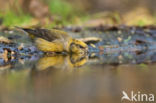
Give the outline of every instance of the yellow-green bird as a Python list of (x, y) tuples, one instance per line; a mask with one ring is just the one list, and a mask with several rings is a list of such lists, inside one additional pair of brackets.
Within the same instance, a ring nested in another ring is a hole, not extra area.
[(75, 53), (79, 54), (80, 53), (84, 53), (88, 51), (88, 45), (83, 42), (79, 40), (74, 39), (66, 33), (66, 32), (54, 29), (42, 29), (36, 28), (36, 29), (20, 28), (23, 30), (28, 33), (32, 38), (32, 35), (35, 40), (35, 43), (39, 50), (43, 51), (44, 52), (62, 52)]

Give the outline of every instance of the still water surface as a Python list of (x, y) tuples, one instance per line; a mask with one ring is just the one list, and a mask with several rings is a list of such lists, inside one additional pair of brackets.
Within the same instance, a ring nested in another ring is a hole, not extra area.
[(9, 64), (4, 66), (0, 68), (0, 103), (105, 103), (103, 102), (110, 103), (121, 103), (122, 91), (126, 91), (128, 93), (133, 90), (135, 92), (147, 93), (151, 93), (156, 94), (156, 63), (142, 63), (138, 64), (128, 63), (123, 63), (119, 64), (115, 63), (108, 63), (104, 62), (100, 59), (94, 59), (84, 58), (79, 61), (71, 61), (71, 57), (65, 56), (54, 56), (52, 57), (44, 57), (36, 61), (20, 61), (17, 63), (11, 65)]

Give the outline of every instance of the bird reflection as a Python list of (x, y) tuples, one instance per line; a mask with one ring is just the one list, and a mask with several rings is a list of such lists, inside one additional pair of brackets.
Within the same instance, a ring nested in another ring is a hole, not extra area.
[(39, 70), (44, 70), (50, 68), (65, 69), (71, 69), (77, 67), (79, 67), (83, 65), (87, 62), (88, 58), (87, 55), (82, 54), (78, 54), (64, 55), (54, 54), (56, 55), (49, 56), (45, 56), (39, 59), (39, 60), (36, 65), (36, 69)]

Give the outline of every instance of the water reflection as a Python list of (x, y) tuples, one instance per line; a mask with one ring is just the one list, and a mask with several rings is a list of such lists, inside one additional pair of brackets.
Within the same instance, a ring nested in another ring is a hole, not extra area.
[(155, 85), (155, 75), (156, 71), (155, 69), (156, 65), (155, 64), (143, 66), (141, 65), (122, 65), (114, 66), (102, 64), (100, 65), (93, 64), (89, 65), (83, 66), (78, 69), (70, 70), (53, 68), (53, 67), (44, 70), (26, 69), (21, 70), (17, 72), (13, 72), (4, 74), (0, 76), (0, 97), (1, 103), (38, 103), (44, 103), (42, 102), (50, 103), (54, 102), (67, 103), (74, 103), (72, 102), (81, 103), (101, 103), (105, 102), (114, 103), (120, 103), (121, 95), (123, 89), (127, 92), (130, 92), (131, 90), (144, 92), (145, 93), (155, 93), (156, 88)]
[[(3, 103), (44, 103), (42, 102), (49, 103), (55, 102), (60, 103), (102, 103), (106, 102), (111, 103), (121, 103), (121, 98), (123, 90), (129, 93), (132, 90), (136, 92), (140, 91), (144, 93), (151, 93), (155, 94), (156, 87), (155, 86), (156, 80), (152, 78), (156, 78), (156, 66), (154, 62), (155, 58), (155, 52), (150, 52), (138, 55), (136, 52), (123, 53), (119, 52), (120, 53), (107, 53), (105, 54), (97, 53), (86, 55), (58, 55), (44, 56), (37, 60), (21, 60), (18, 62), (12, 62), (7, 64), (3, 64), (0, 69), (0, 102)], [(153, 62), (149, 63), (149, 61), (150, 60)], [(130, 61), (136, 61), (135, 63)], [(138, 62), (137, 60), (142, 60)]]
[(37, 64), (36, 65), (36, 69), (40, 70), (44, 70), (50, 68), (65, 69), (73, 69), (71, 68), (79, 67), (83, 65), (87, 62), (88, 57), (87, 55), (77, 54), (73, 54), (71, 55), (59, 55), (49, 56), (45, 56), (40, 59), (39, 60)]
[(34, 55), (28, 57), (20, 58), (9, 59), (6, 61), (5, 59), (1, 58), (0, 61), (0, 73), (7, 71), (15, 71), (25, 69), (32, 69), (39, 70), (39, 71), (51, 68), (63, 69), (67, 69), (68, 70), (77, 68), (82, 67), (86, 65), (90, 65), (94, 64), (98, 65), (101, 64), (114, 65), (129, 64), (154, 63), (156, 60), (156, 55), (155, 57), (156, 51), (154, 50), (149, 50), (145, 52), (133, 51), (128, 51), (120, 52), (122, 51), (108, 52), (91, 52), (88, 54), (72, 54), (68, 55), (58, 54), (52, 54), (44, 55), (40, 56)]

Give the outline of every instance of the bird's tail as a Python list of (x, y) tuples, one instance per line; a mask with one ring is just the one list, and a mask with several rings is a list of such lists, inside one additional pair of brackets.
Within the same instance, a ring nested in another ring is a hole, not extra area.
[(28, 33), (31, 38), (34, 38), (35, 36), (38, 37), (39, 33), (35, 30), (27, 28), (23, 28), (21, 27), (15, 26), (15, 28), (19, 29), (27, 33)]

